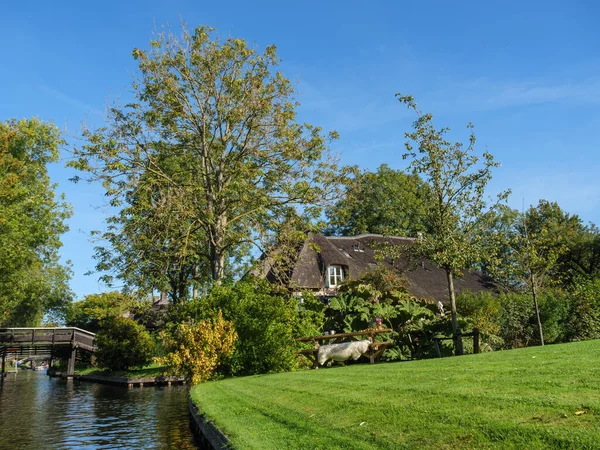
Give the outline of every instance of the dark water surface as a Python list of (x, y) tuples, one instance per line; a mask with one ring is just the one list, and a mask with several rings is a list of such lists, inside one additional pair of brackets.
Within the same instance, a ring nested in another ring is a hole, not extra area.
[(187, 389), (181, 386), (136, 388), (128, 389), (120, 387), (49, 378), (45, 373), (26, 370), (8, 376), (0, 385), (0, 450), (11, 449), (195, 449), (190, 430), (187, 403)]

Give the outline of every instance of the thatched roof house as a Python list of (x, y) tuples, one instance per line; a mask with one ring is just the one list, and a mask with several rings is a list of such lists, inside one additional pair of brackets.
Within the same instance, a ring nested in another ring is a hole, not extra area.
[[(312, 290), (318, 295), (327, 297), (335, 295), (340, 282), (349, 278), (356, 279), (379, 264), (400, 269), (407, 281), (409, 292), (416, 297), (445, 302), (448, 296), (446, 275), (444, 270), (424, 259), (414, 260), (405, 256), (408, 252), (399, 252), (400, 256), (393, 260), (388, 257), (381, 260), (381, 250), (388, 245), (399, 249), (408, 248), (415, 242), (414, 238), (387, 236), (372, 234), (366, 234), (350, 237), (333, 237), (310, 233), (307, 239), (300, 248), (296, 262), (288, 269), (287, 280), (293, 290)], [(455, 280), (455, 287), (457, 294), (465, 290), (476, 292), (493, 288), (490, 282), (477, 273), (465, 272), (463, 276)], [(258, 273), (272, 281), (277, 278), (277, 268), (266, 258)]]

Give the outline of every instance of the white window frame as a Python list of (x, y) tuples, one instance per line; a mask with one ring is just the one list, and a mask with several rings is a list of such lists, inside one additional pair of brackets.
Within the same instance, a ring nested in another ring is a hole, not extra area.
[(327, 272), (327, 283), (328, 287), (332, 288), (334, 287), (338, 287), (344, 279), (344, 271), (343, 266), (339, 265), (329, 265)]

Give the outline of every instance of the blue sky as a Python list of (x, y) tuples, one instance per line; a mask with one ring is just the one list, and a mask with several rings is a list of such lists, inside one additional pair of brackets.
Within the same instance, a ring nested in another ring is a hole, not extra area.
[[(595, 2), (456, 2), (332, 1), (328, 2), (196, 1), (107, 1), (99, 2), (12, 2), (3, 6), (0, 16), (0, 120), (35, 116), (55, 122), (74, 143), (83, 122), (100, 125), (106, 103), (127, 97), (136, 65), (130, 54), (134, 47), (147, 48), (154, 28), (168, 24), (177, 29), (182, 18), (191, 27), (203, 24), (217, 28), (220, 35), (244, 38), (260, 49), (274, 43), (282, 60), (281, 72), (298, 83), (299, 119), (340, 132), (340, 140), (334, 144), (344, 163), (374, 169), (382, 163), (402, 169), (403, 135), (410, 127), (412, 116), (394, 99), (394, 93), (413, 94), (422, 110), (432, 112), (438, 126), (449, 125), (456, 140), (466, 137), (465, 124), (474, 123), (481, 150), (486, 147), (503, 165), (496, 172), (489, 191), (512, 188), (511, 206), (519, 208), (542, 199), (557, 201), (566, 210), (592, 222), (600, 223), (600, 40), (600, 6)], [(69, 155), (65, 150), (62, 163), (51, 167), (51, 175), (74, 208), (69, 233), (64, 236), (63, 258), (72, 260), (74, 273), (72, 288), (78, 296), (107, 289), (94, 276), (83, 276), (94, 267), (89, 231), (102, 227), (106, 213), (100, 188), (67, 181), (74, 174), (62, 166)]]

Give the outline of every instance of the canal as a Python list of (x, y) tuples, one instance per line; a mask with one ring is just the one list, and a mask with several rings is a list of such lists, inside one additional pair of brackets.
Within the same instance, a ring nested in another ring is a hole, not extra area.
[(9, 376), (0, 385), (0, 449), (196, 449), (190, 430), (187, 403), (187, 388), (182, 386), (162, 387), (151, 387), (128, 389), (120, 387), (50, 378), (43, 372), (27, 370)]

